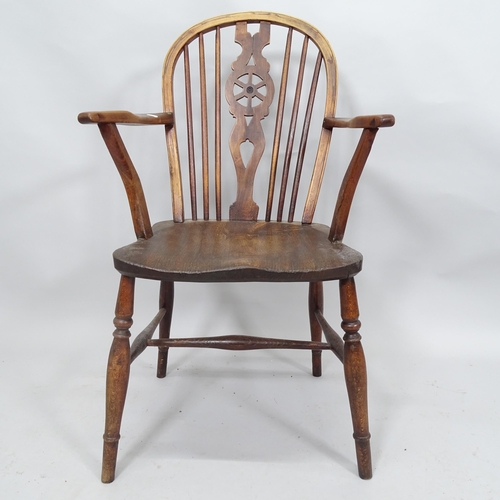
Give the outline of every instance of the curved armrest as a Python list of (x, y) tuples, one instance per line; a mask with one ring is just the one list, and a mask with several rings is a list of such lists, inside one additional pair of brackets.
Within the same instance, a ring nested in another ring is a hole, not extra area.
[(83, 112), (78, 115), (78, 121), (83, 124), (108, 124), (112, 123), (116, 124), (137, 125), (160, 125), (173, 126), (174, 122), (174, 118), (173, 113), (168, 112), (141, 114), (135, 114), (128, 111), (118, 110), (120, 111), (101, 111)]
[(116, 122), (88, 122), (84, 121), (81, 123), (97, 123), (99, 129), (123, 182), (127, 194), (135, 232), (138, 239), (142, 238), (147, 239), (153, 235), (147, 206), (140, 179), (120, 135)]
[(342, 241), (344, 234), (352, 202), (359, 179), (361, 175), (370, 152), (379, 127), (388, 127), (394, 125), (396, 119), (391, 115), (378, 115), (376, 116), (367, 116), (357, 117), (350, 120), (346, 119), (327, 119), (331, 127), (363, 128), (358, 144), (346, 172), (340, 188), (334, 213), (329, 236), (330, 241)]
[(381, 115), (372, 115), (360, 116), (352, 118), (347, 118), (325, 117), (323, 123), (323, 127), (327, 129), (340, 128), (354, 128), (375, 129), (383, 127), (392, 127), (395, 123), (395, 116), (388, 114), (383, 114)]
[(174, 125), (174, 116), (172, 112), (168, 112), (141, 114), (136, 114), (126, 111), (113, 111), (83, 112), (78, 115), (78, 121), (83, 124), (97, 124), (102, 136), (123, 181), (127, 194), (135, 231), (137, 237), (146, 239), (152, 236), (152, 230), (147, 206), (140, 179), (120, 135), (117, 126), (121, 124), (132, 125), (165, 125), (168, 129)]

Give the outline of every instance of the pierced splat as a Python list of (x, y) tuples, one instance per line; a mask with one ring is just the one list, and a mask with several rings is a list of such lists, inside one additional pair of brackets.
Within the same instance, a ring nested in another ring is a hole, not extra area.
[[(270, 23), (261, 21), (259, 31), (252, 35), (247, 31), (247, 22), (238, 22), (236, 26), (235, 40), (242, 48), (242, 52), (232, 65), (232, 72), (226, 83), (225, 94), (232, 114), (236, 121), (229, 140), (229, 146), (235, 166), (237, 177), (237, 192), (236, 201), (231, 205), (229, 213), (231, 220), (257, 220), (259, 208), (253, 199), (253, 186), (256, 171), (265, 148), (265, 138), (260, 121), (267, 116), (274, 94), (274, 84), (269, 74), (270, 65), (262, 54), (262, 50), (270, 41)], [(248, 150), (247, 141), (254, 147), (246, 164), (242, 156), (242, 144)]]

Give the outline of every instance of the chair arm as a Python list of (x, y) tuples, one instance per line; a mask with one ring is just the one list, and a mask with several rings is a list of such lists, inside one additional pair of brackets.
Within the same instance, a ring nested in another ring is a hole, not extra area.
[(323, 127), (327, 129), (340, 128), (355, 128), (374, 129), (384, 127), (392, 127), (395, 123), (395, 116), (388, 114), (383, 114), (381, 115), (373, 115), (359, 116), (352, 118), (347, 118), (325, 117), (323, 123)]
[(119, 110), (114, 111), (83, 112), (78, 115), (78, 121), (83, 124), (97, 124), (102, 136), (123, 181), (127, 194), (135, 231), (137, 238), (148, 238), (152, 236), (152, 230), (147, 206), (140, 179), (119, 133), (117, 125), (164, 125), (170, 129), (174, 123), (174, 116), (172, 112), (168, 112), (141, 114), (135, 114), (127, 111)]
[[(153, 235), (146, 200), (143, 191), (140, 179), (124, 144), (118, 129), (116, 123), (107, 121), (99, 122), (81, 121), (87, 119), (84, 117), (80, 120), (81, 116), (87, 114), (83, 113), (78, 119), (83, 123), (96, 123), (123, 182), (127, 194), (135, 232), (138, 239), (142, 238), (147, 239)], [(108, 116), (113, 112), (110, 113), (106, 112)]]
[(357, 185), (372, 147), (378, 128), (371, 128), (367, 127), (363, 129), (357, 146), (346, 172), (340, 188), (334, 213), (329, 236), (330, 241), (342, 241), (343, 239), (351, 206)]
[(116, 124), (137, 125), (160, 125), (173, 126), (174, 122), (174, 118), (173, 113), (168, 112), (141, 114), (135, 114), (128, 111), (118, 110), (120, 111), (101, 111), (83, 112), (78, 115), (78, 121), (83, 124), (107, 124), (112, 123)]

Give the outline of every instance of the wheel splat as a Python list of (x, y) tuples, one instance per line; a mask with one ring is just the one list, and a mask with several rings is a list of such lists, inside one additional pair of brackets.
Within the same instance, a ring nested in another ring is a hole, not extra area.
[[(232, 65), (232, 72), (226, 83), (225, 92), (230, 112), (236, 120), (229, 141), (230, 150), (235, 166), (237, 178), (237, 192), (236, 201), (231, 205), (229, 214), (231, 220), (257, 220), (259, 208), (253, 199), (253, 186), (256, 171), (265, 148), (265, 139), (261, 124), (261, 120), (267, 116), (274, 96), (274, 83), (269, 73), (270, 65), (262, 53), (263, 48), (270, 43), (270, 23), (261, 21), (259, 31), (253, 35), (247, 32), (247, 22), (241, 22), (236, 25), (235, 42), (241, 46), (242, 50), (240, 55)], [(253, 146), (253, 150), (247, 162), (243, 160), (241, 149), (243, 144), (249, 141)]]

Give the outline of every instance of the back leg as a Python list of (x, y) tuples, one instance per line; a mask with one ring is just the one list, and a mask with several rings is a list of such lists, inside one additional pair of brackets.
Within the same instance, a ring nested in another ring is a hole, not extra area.
[[(165, 339), (170, 337), (171, 322), (172, 318), (174, 297), (174, 283), (172, 282), (162, 281), (160, 287), (159, 308), (165, 308), (166, 312), (159, 325), (159, 339)], [(159, 347), (158, 355), (157, 374), (157, 378), (163, 378), (166, 376), (168, 356), (168, 347)]]
[(342, 328), (345, 332), (344, 339), (344, 370), (352, 417), (359, 475), (363, 479), (370, 479), (372, 475), (369, 426), (368, 419), (367, 382), (366, 364), (359, 331), (361, 324), (358, 319), (359, 313), (354, 278), (349, 278), (340, 281), (340, 294), (342, 322)]
[[(323, 282), (311, 282), (309, 285), (309, 299), (308, 303), (309, 309), (309, 316), (311, 336), (311, 340), (320, 342), (322, 339), (322, 329), (316, 317), (315, 313), (318, 309), (323, 313)], [(317, 377), (321, 376), (322, 372), (321, 350), (312, 350), (312, 372), (313, 376)]]

